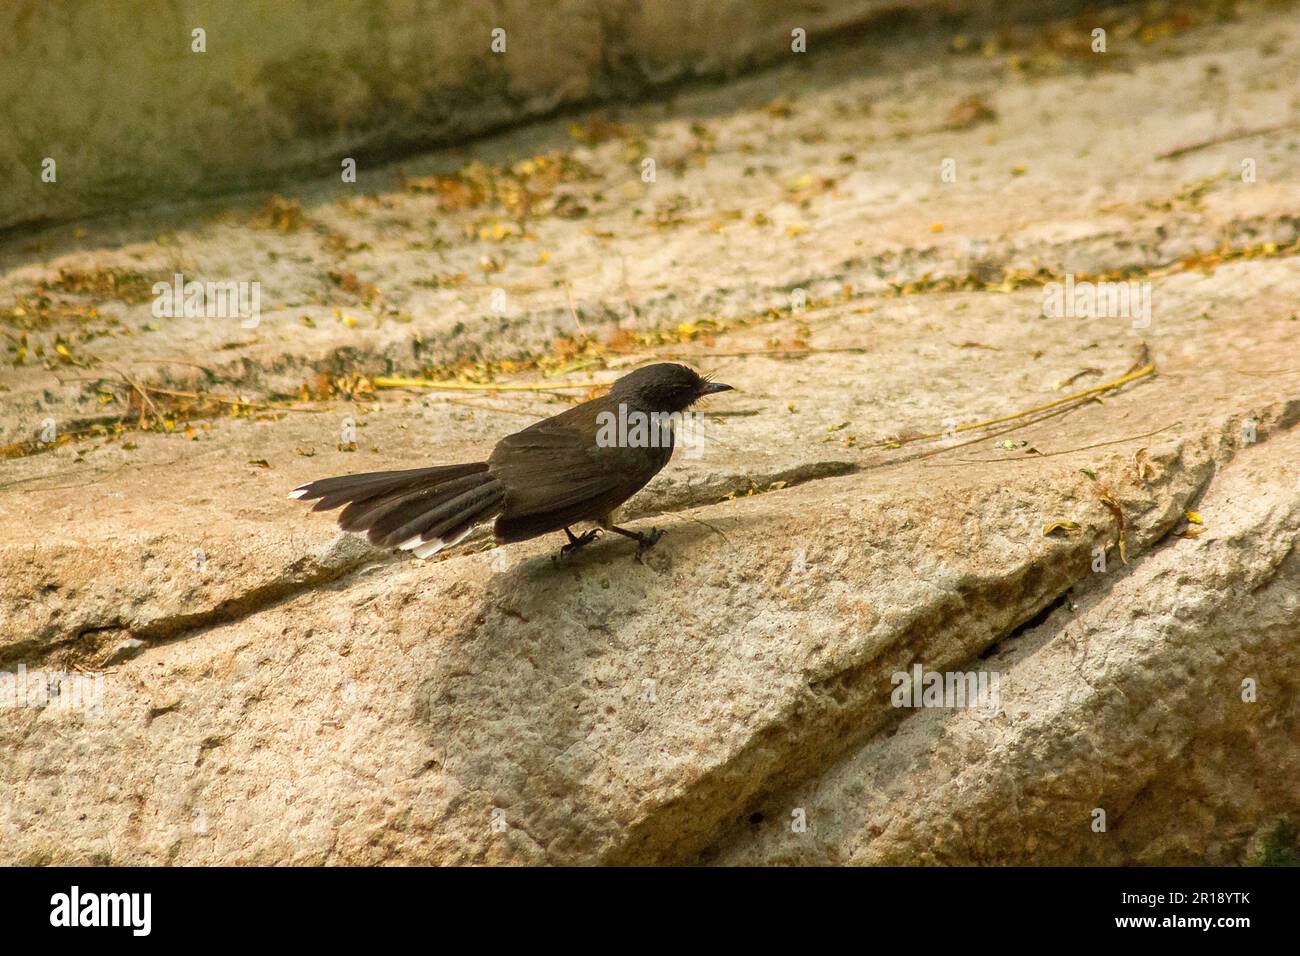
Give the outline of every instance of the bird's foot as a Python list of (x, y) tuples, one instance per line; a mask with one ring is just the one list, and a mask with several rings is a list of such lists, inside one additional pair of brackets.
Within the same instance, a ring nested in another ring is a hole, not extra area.
[(559, 557), (563, 558), (585, 546), (595, 540), (599, 533), (598, 529), (593, 529), (586, 532), (581, 535), (575, 536), (568, 528), (564, 528), (565, 532), (570, 542), (560, 549)]
[(643, 555), (651, 549), (664, 534), (662, 530), (654, 528), (647, 534), (618, 527), (611, 524), (606, 526), (606, 530), (612, 531), (638, 542), (638, 547), (634, 556), (637, 561), (641, 563)]
[(638, 546), (634, 557), (637, 562), (642, 563), (643, 556), (656, 544), (659, 539), (663, 537), (664, 532), (656, 528), (652, 528), (650, 533), (638, 536)]

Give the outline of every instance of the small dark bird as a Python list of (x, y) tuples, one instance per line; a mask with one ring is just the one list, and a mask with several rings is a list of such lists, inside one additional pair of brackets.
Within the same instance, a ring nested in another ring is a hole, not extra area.
[(655, 528), (648, 535), (613, 525), (613, 513), (667, 464), (675, 445), (670, 415), (681, 413), (703, 397), (730, 389), (729, 385), (713, 382), (681, 364), (661, 363), (641, 368), (617, 380), (606, 395), (576, 406), (500, 440), (487, 461), (318, 479), (294, 490), (288, 497), (318, 501), (312, 511), (330, 510), (346, 505), (338, 521), (343, 531), (366, 532), (372, 544), (412, 551), (424, 559), (464, 539), (476, 525), (495, 518), (494, 535), (499, 543), (516, 542), (563, 529), (570, 542), (560, 550), (564, 555), (594, 540), (597, 529), (576, 536), (569, 528), (585, 521), (638, 541), (637, 558), (663, 534)]

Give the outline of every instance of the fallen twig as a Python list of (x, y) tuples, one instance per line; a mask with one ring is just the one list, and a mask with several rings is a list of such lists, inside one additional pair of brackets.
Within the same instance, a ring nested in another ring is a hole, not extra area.
[(88, 353), (94, 359), (118, 374), (128, 386), (140, 396), (141, 402), (138, 426), (143, 429), (146, 423), (145, 416), (146, 406), (153, 414), (156, 420), (161, 420), (162, 416), (148, 394), (146, 389), (115, 365), (93, 353)]
[(1199, 142), (1174, 149), (1158, 155), (1154, 158), (1161, 161), (1180, 157), (1193, 152), (1230, 142), (1284, 131), (1300, 127), (1299, 123), (1289, 123), (1248, 130), (1239, 130)]

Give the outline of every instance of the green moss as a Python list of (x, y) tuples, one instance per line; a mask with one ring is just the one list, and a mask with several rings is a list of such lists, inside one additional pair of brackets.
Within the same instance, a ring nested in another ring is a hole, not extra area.
[(1300, 866), (1300, 828), (1286, 820), (1279, 820), (1262, 840), (1251, 862), (1254, 866), (1279, 867)]

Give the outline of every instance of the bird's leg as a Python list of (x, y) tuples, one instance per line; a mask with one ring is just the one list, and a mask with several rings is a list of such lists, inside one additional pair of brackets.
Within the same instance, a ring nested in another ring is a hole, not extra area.
[(568, 544), (562, 547), (560, 552), (561, 556), (565, 556), (581, 548), (595, 540), (598, 534), (598, 529), (592, 529), (579, 536), (575, 536), (566, 526), (564, 530), (569, 540)]
[(606, 529), (637, 541), (638, 547), (635, 556), (636, 560), (640, 561), (645, 552), (651, 549), (664, 534), (662, 530), (653, 527), (649, 534), (624, 529), (610, 524)]

